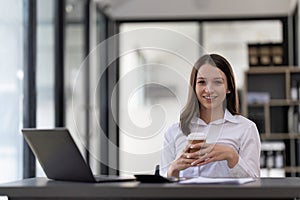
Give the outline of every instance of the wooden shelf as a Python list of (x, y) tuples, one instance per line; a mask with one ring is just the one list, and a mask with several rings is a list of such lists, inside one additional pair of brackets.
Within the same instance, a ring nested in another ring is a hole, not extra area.
[(300, 139), (300, 134), (296, 133), (263, 133), (261, 134), (260, 135), (261, 139), (268, 140), (277, 140), (294, 139)]
[(291, 100), (285, 99), (273, 99), (271, 100), (267, 103), (248, 103), (248, 106), (251, 107), (256, 107), (273, 106), (293, 106), (300, 105), (300, 101)]
[(285, 171), (289, 173), (300, 173), (300, 168), (298, 165), (297, 167), (287, 166), (286, 168), (285, 166)]
[(259, 67), (252, 67), (246, 72), (249, 74), (273, 74), (280, 73), (293, 72), (300, 73), (300, 67), (298, 66), (287, 66), (269, 67), (261, 67), (257, 66)]
[[(279, 168), (280, 169), (284, 169), (286, 171), (284, 172), (291, 173), (300, 173), (300, 167), (296, 166), (287, 166), (283, 168)], [(278, 169), (278, 168), (269, 168), (271, 169), (265, 168), (260, 168), (263, 169), (267, 170), (274, 169)]]
[[(285, 168), (285, 172), (290, 176), (297, 176), (300, 172), (300, 166), (299, 162), (300, 156), (300, 135), (300, 131), (298, 127), (300, 122), (300, 99), (296, 100), (291, 99), (293, 94), (293, 98), (299, 98), (300, 68), (293, 66), (278, 66), (270, 67), (252, 67), (247, 71), (245, 73), (245, 80), (242, 104), (242, 109), (244, 116), (255, 122), (260, 132), (260, 136), (261, 140), (267, 143), (283, 142), (285, 146), (285, 151), (284, 156), (286, 165), (290, 165)], [(247, 103), (247, 94), (250, 92), (255, 92), (269, 95), (270, 99), (268, 102), (262, 103)], [(295, 85), (298, 89), (294, 90)], [(295, 97), (295, 90), (297, 94)]]

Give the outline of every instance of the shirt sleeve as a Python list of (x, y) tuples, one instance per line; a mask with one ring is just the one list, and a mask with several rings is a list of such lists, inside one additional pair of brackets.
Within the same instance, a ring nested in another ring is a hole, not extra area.
[(241, 142), (241, 145), (239, 151), (239, 160), (236, 166), (229, 170), (231, 172), (229, 172), (232, 177), (251, 177), (255, 178), (260, 176), (260, 160), (261, 144), (259, 134), (256, 126), (253, 122), (250, 127), (246, 130)]
[(160, 171), (160, 175), (163, 176), (167, 177), (167, 172), (170, 165), (175, 159), (176, 157), (176, 151), (174, 143), (174, 135), (177, 131), (176, 132), (176, 127), (173, 125), (168, 129), (164, 135), (163, 143), (163, 147), (161, 157)]

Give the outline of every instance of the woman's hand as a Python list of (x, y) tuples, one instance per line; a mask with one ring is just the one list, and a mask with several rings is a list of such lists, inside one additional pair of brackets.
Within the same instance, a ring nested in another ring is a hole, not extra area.
[(204, 144), (199, 143), (191, 146), (190, 148), (200, 149), (200, 150), (190, 154), (189, 156), (194, 159), (196, 159), (195, 161), (190, 164), (193, 166), (200, 166), (205, 165), (209, 163), (217, 161), (226, 160), (229, 168), (233, 168), (238, 162), (239, 158), (239, 156), (235, 149), (230, 146), (221, 144)]
[(177, 159), (172, 162), (168, 170), (167, 175), (168, 176), (179, 177), (179, 173), (180, 171), (192, 166), (191, 164), (196, 161), (199, 157), (199, 156), (196, 158), (192, 158), (191, 155), (193, 153), (189, 153), (191, 144), (188, 144), (187, 146), (182, 153)]

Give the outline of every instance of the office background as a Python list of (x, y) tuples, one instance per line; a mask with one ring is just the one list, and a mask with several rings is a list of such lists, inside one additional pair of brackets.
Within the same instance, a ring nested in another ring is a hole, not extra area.
[[(159, 163), (163, 133), (170, 124), (177, 121), (181, 109), (185, 102), (187, 82), (192, 62), (203, 52), (214, 52), (222, 54), (232, 63), (237, 79), (238, 87), (242, 93), (244, 85), (244, 71), (249, 69), (248, 43), (282, 43), (285, 52), (288, 52), (288, 66), (298, 66), (298, 9), (299, 1), (295, 0), (283, 1), (279, 0), (255, 1), (215, 0), (211, 1), (192, 0), (188, 1), (142, 1), (126, 0), (122, 1), (64, 0), (13, 0), (1, 2), (0, 35), (1, 44), (0, 102), (1, 123), (0, 130), (1, 137), (0, 154), (0, 183), (35, 176), (44, 176), (43, 172), (24, 142), (20, 132), (21, 127), (49, 128), (65, 126), (70, 129), (82, 153), (96, 174), (118, 174), (153, 173), (155, 165)], [(160, 45), (154, 49), (144, 47), (158, 41)], [(175, 52), (179, 49), (188, 62), (177, 55), (169, 52)], [(162, 51), (163, 47), (170, 51)]]

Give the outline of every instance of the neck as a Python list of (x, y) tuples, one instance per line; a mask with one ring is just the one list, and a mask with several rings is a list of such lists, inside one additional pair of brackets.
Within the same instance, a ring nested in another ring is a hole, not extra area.
[(200, 111), (200, 118), (206, 122), (207, 124), (211, 122), (219, 119), (223, 119), (224, 117), (224, 112), (223, 108), (219, 109), (209, 109), (201, 108)]

